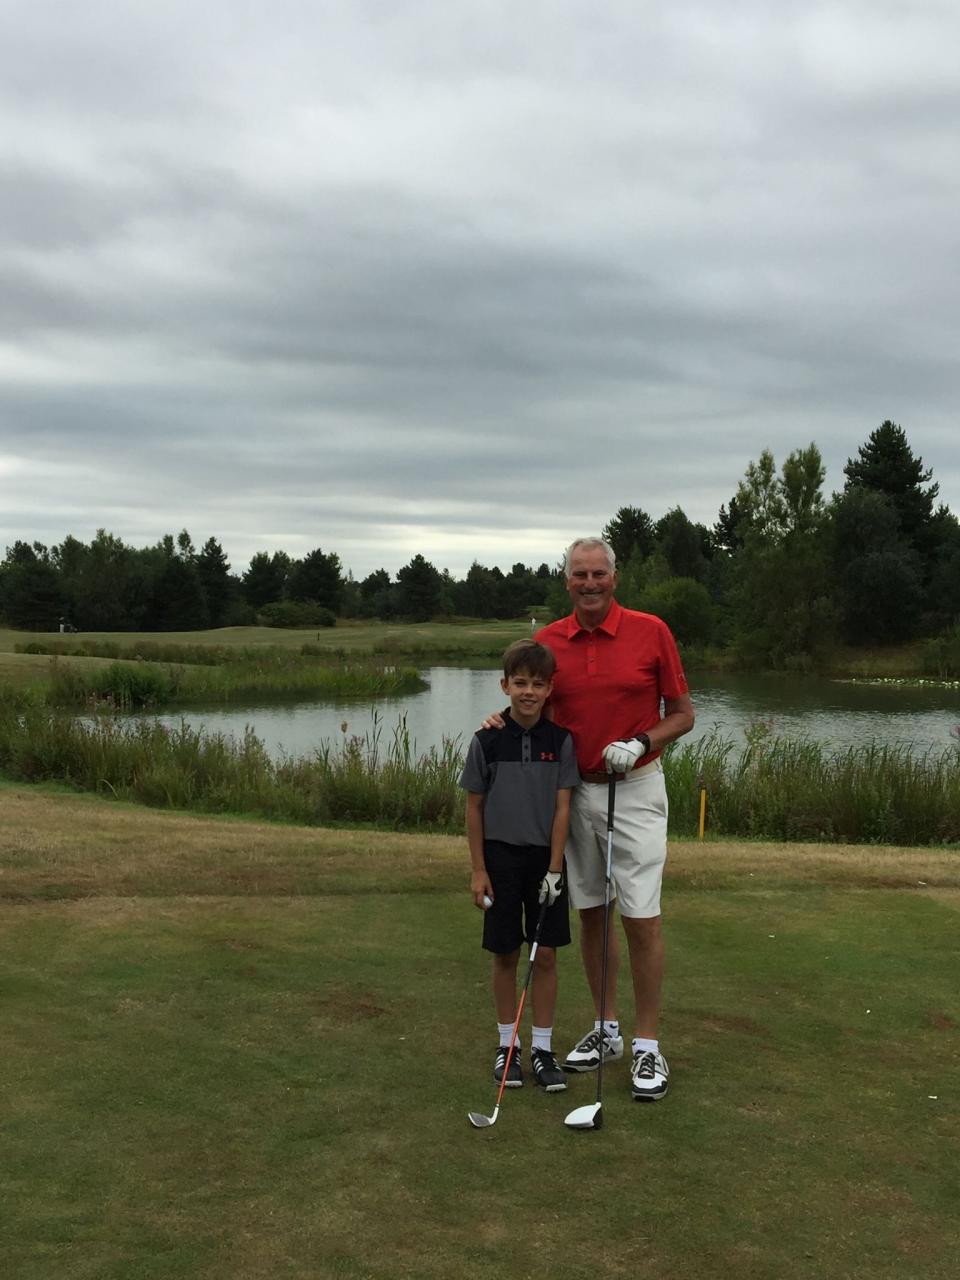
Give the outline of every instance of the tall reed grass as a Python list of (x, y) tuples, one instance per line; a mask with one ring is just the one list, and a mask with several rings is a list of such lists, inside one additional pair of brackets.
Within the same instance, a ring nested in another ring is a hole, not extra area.
[(713, 735), (689, 745), (674, 744), (664, 755), (672, 832), (693, 835), (697, 830), (701, 787), (707, 792), (707, 832), (712, 836), (759, 837), (778, 840), (921, 845), (960, 842), (960, 750), (950, 749), (913, 756), (905, 747), (874, 743), (831, 751), (810, 740), (790, 740), (755, 734), (746, 748), (735, 754), (732, 742)]
[(144, 640), (135, 642), (86, 638), (75, 639), (34, 641), (15, 644), (15, 652), (28, 654), (58, 656), (93, 657), (120, 660), (216, 666), (232, 662), (245, 662), (255, 658), (267, 651), (251, 646), (239, 647)]
[(427, 642), (412, 641), (398, 635), (389, 637), (372, 645), (372, 653), (381, 657), (417, 661), (425, 665), (440, 658), (446, 658), (462, 663), (477, 660), (501, 661), (504, 650), (509, 642), (500, 638), (492, 642), (481, 637), (474, 639), (461, 639), (460, 643), (443, 644), (439, 640)]
[(29, 782), (52, 780), (157, 807), (238, 813), (300, 823), (357, 822), (398, 829), (457, 830), (462, 828), (463, 799), (457, 784), (462, 761), (458, 741), (445, 742), (441, 749), (419, 754), (403, 723), (385, 744), (380, 729), (362, 738), (345, 736), (335, 744), (324, 744), (312, 757), (271, 759), (257, 735), (249, 727), (241, 742), (222, 734), (195, 729), (184, 723), (173, 730), (145, 717), (131, 721), (102, 716), (87, 722), (34, 707), (17, 714), (5, 708), (0, 709), (0, 769), (11, 778)]
[(78, 639), (74, 638), (16, 643), (13, 650), (17, 653), (58, 657), (91, 657), (140, 662), (215, 666), (255, 662), (267, 665), (288, 662), (295, 653), (333, 663), (344, 660), (347, 651), (343, 648), (303, 642), (296, 651), (289, 646), (273, 645), (223, 645), (174, 641), (157, 641), (147, 640), (125, 641), (90, 638)]
[[(312, 756), (272, 758), (250, 728), (241, 741), (186, 725), (171, 730), (145, 717), (132, 721), (103, 716), (84, 721), (39, 706), (0, 706), (0, 772), (20, 781), (54, 780), (156, 806), (248, 814), (301, 823), (356, 822), (391, 828), (457, 832), (463, 830), (463, 795), (458, 786), (463, 754), (460, 739), (444, 741), (441, 748), (419, 753), (402, 719), (388, 738), (377, 720), (373, 733), (325, 742)], [(671, 834), (693, 836), (697, 829), (700, 789), (707, 790), (707, 835), (781, 840), (918, 845), (960, 843), (960, 749), (914, 757), (902, 748), (877, 744), (831, 752), (810, 741), (777, 739), (756, 733), (747, 748), (736, 752), (731, 742), (714, 736), (689, 745), (676, 744), (665, 753)]]
[(219, 666), (198, 666), (116, 662), (103, 669), (92, 671), (53, 662), (46, 696), (49, 706), (72, 708), (104, 706), (119, 710), (155, 709), (166, 706), (250, 701), (255, 698), (309, 697), (324, 698), (359, 697), (371, 698), (419, 691), (428, 687), (415, 669), (363, 663), (325, 665), (287, 653), (278, 656), (269, 652), (241, 663), (232, 662)]

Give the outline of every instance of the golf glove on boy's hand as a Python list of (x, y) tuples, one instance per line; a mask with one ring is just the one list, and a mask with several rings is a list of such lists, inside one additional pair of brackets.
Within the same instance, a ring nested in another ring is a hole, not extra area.
[(563, 891), (563, 877), (562, 872), (547, 872), (540, 886), (538, 902), (542, 904), (547, 900), (549, 906), (553, 906)]
[(644, 740), (637, 738), (628, 740), (619, 740), (609, 744), (604, 750), (603, 757), (610, 770), (616, 773), (628, 773), (649, 748), (649, 739)]

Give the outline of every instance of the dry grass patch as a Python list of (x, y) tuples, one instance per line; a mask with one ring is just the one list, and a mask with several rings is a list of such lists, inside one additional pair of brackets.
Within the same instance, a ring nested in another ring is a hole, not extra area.
[[(4, 821), (0, 830), (0, 897), (16, 898), (198, 894), (271, 896), (376, 892), (453, 891), (466, 886), (468, 862), (464, 838), (457, 836), (303, 827), (149, 810), (103, 798), (0, 784)], [(792, 885), (862, 888), (914, 888), (931, 892), (960, 887), (960, 856), (952, 850), (727, 842), (673, 842), (667, 868), (668, 892), (717, 887), (758, 891)]]
[(225, 894), (272, 896), (366, 891), (397, 892), (413, 888), (455, 888), (464, 880), (467, 863), (464, 841), (456, 837), (300, 827), (154, 811), (95, 797), (4, 786), (0, 790), (5, 820), (0, 833), (0, 895), (9, 897), (108, 895)]
[(709, 884), (758, 888), (765, 884), (809, 883), (866, 888), (960, 887), (960, 850), (952, 848), (822, 844), (724, 840), (697, 842), (672, 842), (666, 877), (675, 884), (696, 888)]

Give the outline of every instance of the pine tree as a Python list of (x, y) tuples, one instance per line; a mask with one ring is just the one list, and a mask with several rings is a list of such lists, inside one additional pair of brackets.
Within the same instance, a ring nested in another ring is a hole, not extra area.
[(0, 612), (8, 625), (24, 629), (57, 630), (64, 608), (64, 602), (59, 573), (51, 562), (47, 548), (38, 543), (31, 545), (18, 540), (12, 548), (8, 547), (6, 559), (0, 567)]
[(344, 583), (340, 559), (335, 553), (324, 554), (320, 548), (316, 548), (301, 560), (293, 563), (287, 583), (286, 592), (289, 599), (296, 601), (314, 601), (335, 613), (341, 610)]
[(445, 610), (443, 579), (437, 568), (419, 553), (397, 573), (400, 614), (414, 621), (427, 621)]
[(644, 559), (654, 552), (656, 539), (653, 521), (642, 509), (635, 507), (621, 507), (604, 529), (602, 535), (613, 549), (618, 566), (625, 566), (634, 551), (639, 551)]
[(858, 486), (878, 491), (890, 498), (897, 515), (900, 533), (913, 549), (925, 557), (930, 551), (935, 499), (939, 491), (939, 484), (930, 484), (932, 469), (924, 470), (922, 458), (914, 456), (902, 427), (886, 419), (860, 448), (856, 459), (849, 459), (844, 468), (846, 479), (845, 492)]
[(230, 566), (222, 547), (212, 535), (204, 545), (195, 562), (197, 572), (206, 602), (209, 619), (209, 626), (214, 628), (223, 626), (235, 587), (231, 580), (229, 572)]
[(248, 569), (241, 577), (241, 590), (244, 598), (249, 606), (256, 610), (267, 604), (278, 602), (282, 599), (291, 565), (290, 557), (284, 552), (278, 551), (272, 554), (264, 551), (253, 554)]

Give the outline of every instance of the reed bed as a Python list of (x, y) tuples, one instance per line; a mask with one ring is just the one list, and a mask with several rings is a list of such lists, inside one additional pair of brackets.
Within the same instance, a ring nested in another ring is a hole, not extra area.
[[(51, 780), (160, 807), (249, 814), (305, 824), (360, 823), (400, 830), (462, 831), (464, 797), (458, 786), (464, 747), (459, 739), (444, 740), (441, 748), (419, 753), (402, 719), (389, 736), (378, 720), (372, 733), (324, 742), (312, 756), (272, 758), (251, 728), (240, 741), (186, 725), (171, 729), (149, 719), (121, 720), (107, 715), (82, 720), (23, 702), (0, 707), (0, 772), (26, 783)], [(788, 841), (928, 845), (960, 844), (960, 750), (914, 756), (902, 748), (878, 744), (829, 752), (814, 742), (755, 736), (744, 751), (716, 736), (668, 749), (666, 774), (673, 836), (696, 834), (701, 788), (706, 790), (708, 835)]]
[(697, 830), (701, 787), (707, 794), (707, 829), (712, 836), (751, 837), (780, 840), (911, 845), (951, 844), (960, 842), (960, 749), (913, 755), (905, 747), (874, 743), (832, 751), (812, 741), (772, 738), (756, 732), (746, 748), (736, 754), (732, 743), (713, 735), (689, 745), (676, 744), (665, 753), (672, 830), (691, 835)]
[(420, 691), (428, 687), (415, 668), (360, 663), (327, 665), (284, 652), (253, 656), (245, 661), (212, 666), (117, 662), (97, 671), (87, 671), (53, 662), (46, 697), (49, 706), (69, 708), (106, 708), (126, 711), (174, 706), (242, 702), (257, 698), (311, 697), (332, 699), (346, 697), (373, 698)]
[[(445, 643), (438, 639), (425, 642), (409, 640), (402, 636), (391, 636), (372, 645), (372, 652), (377, 656), (394, 659), (401, 658), (426, 665), (439, 659), (448, 659), (461, 663), (476, 660), (481, 660), (499, 663), (502, 659), (504, 649), (510, 641), (498, 636), (493, 642), (479, 637), (474, 639), (458, 637), (452, 642)], [(516, 638), (523, 638), (523, 631)]]
[(243, 662), (263, 656), (268, 651), (253, 646), (231, 647), (221, 645), (140, 640), (123, 642), (115, 640), (85, 638), (81, 639), (34, 641), (16, 644), (13, 649), (19, 653), (79, 657), (93, 657), (120, 660), (215, 666), (233, 662)]
[(459, 740), (446, 742), (441, 749), (418, 754), (403, 722), (385, 744), (379, 724), (371, 735), (344, 737), (336, 744), (324, 743), (312, 757), (271, 759), (256, 734), (249, 728), (242, 739), (192, 728), (184, 722), (172, 730), (151, 719), (121, 720), (106, 715), (85, 721), (35, 707), (24, 710), (0, 709), (0, 771), (14, 779), (28, 782), (53, 781), (158, 807), (247, 814), (304, 824), (367, 823), (395, 829), (460, 830), (464, 803), (457, 782), (462, 762)]

